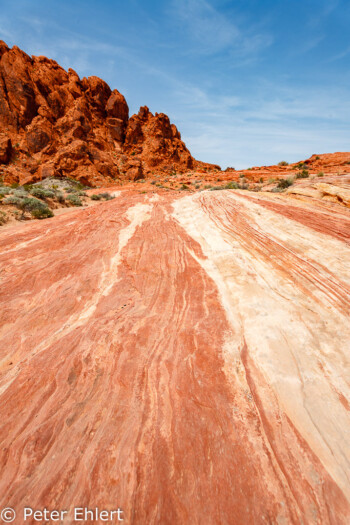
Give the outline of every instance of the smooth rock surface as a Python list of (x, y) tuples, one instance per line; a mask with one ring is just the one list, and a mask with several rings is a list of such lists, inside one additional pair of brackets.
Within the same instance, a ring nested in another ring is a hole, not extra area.
[(41, 222), (35, 221), (0, 233), (1, 306), (0, 311), (0, 506), (66, 509), (78, 506), (123, 509), (126, 524), (348, 524), (350, 519), (349, 302), (350, 219), (347, 207), (332, 210), (274, 194), (227, 191), (203, 192), (178, 198), (171, 194), (150, 196), (121, 191), (114, 200)]

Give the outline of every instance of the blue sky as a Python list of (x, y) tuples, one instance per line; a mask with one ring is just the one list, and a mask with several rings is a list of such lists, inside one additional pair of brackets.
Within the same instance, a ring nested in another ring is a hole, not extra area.
[(30, 54), (47, 56), (56, 60), (65, 68), (72, 67), (81, 76), (98, 75), (124, 94), (133, 114), (142, 105), (148, 105), (152, 111), (165, 112), (177, 126), (193, 155), (198, 159), (238, 168), (271, 164), (284, 160), (291, 162), (306, 158), (314, 153), (350, 151), (350, 0), (171, 0), (167, 1), (147, 0), (34, 0), (1, 0), (0, 23), (0, 37), (10, 45), (17, 45)]

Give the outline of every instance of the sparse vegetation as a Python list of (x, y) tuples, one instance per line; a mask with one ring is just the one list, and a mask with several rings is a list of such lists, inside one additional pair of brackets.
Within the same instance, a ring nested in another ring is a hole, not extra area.
[(277, 185), (277, 188), (284, 189), (288, 188), (289, 187), (293, 184), (293, 179), (289, 178), (287, 179), (280, 179)]
[(102, 198), (100, 194), (93, 194), (90, 196), (91, 200), (93, 200), (97, 201), (102, 199)]
[(298, 179), (302, 179), (310, 177), (309, 176), (309, 172), (308, 170), (304, 168), (305, 169), (303, 169), (296, 174), (296, 178)]
[(283, 167), (281, 166), (287, 166), (289, 165), (288, 162), (284, 161), (282, 161), (278, 163), (278, 167), (279, 166)]
[(83, 205), (81, 200), (78, 195), (74, 194), (69, 194), (67, 197), (67, 201), (74, 206), (76, 206), (78, 207)]
[(53, 198), (55, 197), (55, 191), (39, 187), (35, 187), (30, 190), (30, 194), (34, 196), (35, 197), (42, 199)]
[(317, 177), (324, 177), (324, 172), (322, 171), (317, 173)]
[(36, 209), (31, 212), (32, 216), (37, 219), (41, 219), (50, 218), (54, 216), (54, 215), (52, 211), (49, 207), (44, 207), (42, 208)]
[(8, 217), (6, 213), (2, 211), (0, 211), (0, 226), (4, 225), (7, 221), (8, 223)]
[(238, 184), (236, 182), (232, 181), (230, 182), (225, 185), (225, 189), (238, 189)]
[(20, 197), (15, 197), (14, 195), (10, 195), (10, 196), (4, 199), (3, 202), (5, 204), (9, 205), (13, 205), (17, 206), (20, 203), (21, 199)]
[(41, 219), (50, 217), (54, 216), (52, 210), (44, 203), (36, 198), (28, 197), (22, 198), (14, 196), (11, 196), (6, 199), (6, 203), (15, 205), (18, 209), (22, 211), (22, 215), (21, 218), (25, 218), (24, 217), (25, 212), (29, 212), (35, 218)]

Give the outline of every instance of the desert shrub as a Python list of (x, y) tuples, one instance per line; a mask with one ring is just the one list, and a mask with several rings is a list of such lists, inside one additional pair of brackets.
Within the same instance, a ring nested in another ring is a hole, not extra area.
[(78, 195), (74, 194), (69, 194), (67, 197), (68, 202), (74, 206), (82, 206), (82, 202), (79, 197)]
[(317, 177), (323, 177), (324, 176), (324, 172), (320, 171), (322, 172), (317, 173)]
[(293, 180), (289, 178), (287, 179), (283, 179), (279, 180), (278, 185), (277, 183), (277, 188), (284, 189), (285, 189), (292, 185), (293, 184)]
[(53, 211), (48, 207), (47, 206), (42, 208), (32, 210), (31, 213), (33, 217), (37, 219), (41, 219), (50, 218), (54, 216)]
[(320, 160), (320, 156), (316, 156), (315, 160)]
[(264, 182), (263, 177), (260, 177), (259, 182), (262, 183)]
[(15, 204), (17, 208), (21, 210), (23, 215), (25, 211), (30, 212), (33, 217), (41, 219), (50, 217), (54, 216), (52, 210), (44, 203), (36, 198), (27, 197), (23, 198), (12, 196), (7, 199), (11, 200), (10, 204)]
[(47, 208), (47, 205), (36, 198), (26, 197), (27, 198), (20, 199), (20, 201), (17, 206), (17, 207), (23, 211), (30, 211), (30, 212), (41, 209), (46, 208)]
[(8, 217), (6, 213), (2, 211), (0, 211), (0, 226), (4, 224), (8, 221)]
[(211, 189), (211, 191), (216, 191), (221, 190), (224, 188), (221, 186), (213, 186)]
[(18, 197), (16, 197), (12, 195), (9, 196), (3, 200), (4, 205), (5, 204), (13, 205), (17, 206), (20, 203), (22, 199)]
[(180, 188), (182, 190), (188, 190), (189, 188), (189, 186), (183, 183)]
[(244, 178), (245, 175), (242, 173), (240, 174), (239, 175), (240, 178)]
[(63, 204), (65, 202), (65, 198), (63, 193), (59, 191), (56, 191), (55, 193), (55, 197), (59, 203)]
[(34, 196), (35, 197), (42, 199), (50, 198), (54, 198), (55, 196), (55, 192), (51, 190), (38, 187), (35, 187), (30, 190), (30, 194)]
[(301, 170), (307, 169), (308, 167), (308, 165), (302, 162), (299, 163), (294, 167)]
[(16, 197), (25, 198), (28, 194), (29, 193), (22, 188), (20, 188), (13, 191), (13, 195)]
[(107, 193), (102, 193), (100, 194), (101, 198), (103, 198), (105, 200), (112, 200), (114, 198), (111, 194)]
[(236, 182), (232, 181), (228, 183), (227, 183), (224, 188), (227, 189), (238, 189), (238, 184)]
[(299, 179), (307, 178), (309, 177), (309, 173), (307, 169), (304, 168), (304, 169), (296, 174), (296, 178)]
[(100, 194), (93, 194), (90, 196), (91, 200), (101, 200), (101, 198), (102, 198)]
[(212, 187), (212, 186), (208, 184), (204, 186), (204, 189), (211, 189)]
[(288, 162), (284, 161), (282, 161), (278, 163), (278, 166), (288, 166), (289, 165)]
[(0, 193), (3, 195), (8, 195), (12, 193), (11, 189), (9, 187), (5, 186), (1, 186), (0, 189)]
[(87, 187), (86, 186), (80, 182), (75, 179), (73, 179), (69, 177), (67, 177), (67, 181), (77, 189), (80, 190), (82, 190)]
[(156, 181), (151, 181), (151, 184), (154, 185), (156, 184)]
[(19, 184), (20, 183), (13, 183), (12, 185), (11, 183), (11, 188), (16, 189), (14, 188), (18, 188)]

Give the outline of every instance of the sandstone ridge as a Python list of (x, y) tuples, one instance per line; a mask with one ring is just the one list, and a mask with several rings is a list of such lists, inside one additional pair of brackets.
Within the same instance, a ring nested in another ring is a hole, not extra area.
[(208, 166), (193, 159), (175, 125), (170, 123), (168, 116), (162, 113), (153, 115), (146, 106), (129, 118), (129, 107), (124, 97), (117, 89), (112, 90), (105, 82), (96, 76), (80, 79), (77, 73), (70, 68), (67, 72), (56, 62), (43, 56), (29, 56), (15, 45), (11, 50), (4, 42), (0, 40), (0, 168), (4, 183), (32, 183), (50, 176), (73, 178), (92, 186), (138, 179), (150, 176), (160, 170), (182, 172), (197, 167)]

